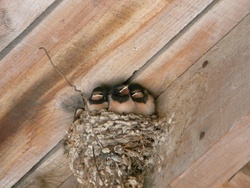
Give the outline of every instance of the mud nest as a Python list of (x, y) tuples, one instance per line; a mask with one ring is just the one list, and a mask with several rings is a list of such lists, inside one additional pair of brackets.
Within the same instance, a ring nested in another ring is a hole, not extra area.
[(151, 169), (155, 161), (155, 157), (157, 154), (157, 147), (161, 141), (161, 137), (163, 133), (162, 128), (165, 120), (159, 118), (155, 115), (148, 117), (133, 114), (125, 115), (121, 115), (104, 110), (91, 112), (87, 111), (82, 111), (77, 119), (71, 124), (69, 126), (65, 139), (65, 147), (70, 163), (70, 167), (80, 183), (84, 183), (88, 182), (94, 186), (91, 187), (125, 187), (138, 188), (143, 187), (144, 178), (146, 173)]

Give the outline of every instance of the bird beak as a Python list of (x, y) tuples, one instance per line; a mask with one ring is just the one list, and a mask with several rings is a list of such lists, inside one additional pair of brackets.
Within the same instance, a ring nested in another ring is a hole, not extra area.
[(129, 92), (128, 86), (126, 86), (122, 88), (119, 92), (119, 93), (123, 95), (127, 95)]
[(137, 92), (133, 94), (132, 93), (132, 98), (143, 98), (144, 96), (142, 92)]
[(92, 96), (91, 99), (96, 101), (102, 99), (103, 97), (104, 96), (100, 94), (96, 94)]

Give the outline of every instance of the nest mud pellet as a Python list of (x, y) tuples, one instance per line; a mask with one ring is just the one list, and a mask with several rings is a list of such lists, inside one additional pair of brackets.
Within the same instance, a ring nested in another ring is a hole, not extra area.
[(136, 188), (143, 187), (144, 177), (148, 170), (152, 167), (157, 150), (156, 147), (159, 144), (163, 121), (160, 120), (154, 115), (147, 117), (132, 114), (126, 115), (121, 115), (104, 110), (92, 112), (84, 111), (78, 117), (69, 127), (65, 139), (65, 146), (70, 162), (70, 167), (80, 183), (84, 183), (88, 182), (94, 186), (91, 187), (127, 187)]

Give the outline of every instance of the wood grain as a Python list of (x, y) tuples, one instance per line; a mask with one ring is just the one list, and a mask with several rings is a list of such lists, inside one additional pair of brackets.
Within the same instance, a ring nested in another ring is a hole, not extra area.
[(59, 68), (75, 85), (87, 94), (99, 83), (106, 82), (112, 84), (128, 78), (135, 70), (139, 68), (188, 24), (213, 1), (211, 0), (200, 1), (196, 0), (191, 2), (187, 0), (163, 1), (165, 0), (139, 2), (135, 0), (120, 1), (115, 3), (111, 1), (63, 1), (35, 28), (0, 62), (0, 74), (4, 76), (0, 81), (0, 104), (1, 108), (0, 119), (0, 138), (1, 142), (0, 149), (1, 170), (0, 175), (0, 184), (4, 187), (10, 187), (22, 177), (35, 164), (62, 139), (68, 123), (72, 121), (73, 112), (64, 111), (61, 103), (74, 95), (74, 89), (69, 87), (63, 79), (53, 69), (43, 51), (37, 50), (41, 46), (46, 47)]
[(186, 169), (184, 173), (171, 183), (171, 187), (176, 188), (188, 187), (197, 188), (203, 187), (205, 188), (218, 187), (232, 175), (232, 172), (238, 171), (240, 167), (244, 165), (246, 161), (249, 161), (250, 157), (250, 149), (246, 149), (250, 146), (250, 114), (242, 118), (239, 122), (235, 122), (235, 124), (231, 127), (230, 131), (207, 152), (187, 169)]
[[(205, 11), (197, 20), (182, 31), (183, 32), (157, 53), (150, 61), (131, 78), (131, 81), (141, 83), (148, 88), (150, 88), (152, 93), (156, 96), (158, 96), (163, 92), (182, 74), (208, 51), (250, 12), (250, 1), (246, 0), (237, 1), (231, 0), (227, 1), (225, 0), (221, 0)], [(155, 78), (160, 76), (160, 79)]]
[(227, 184), (228, 184), (228, 187), (226, 188), (245, 188), (250, 187), (250, 162), (248, 162), (244, 167), (231, 178), (230, 179)]
[(73, 176), (69, 176), (71, 177), (65, 181), (59, 188), (70, 188), (68, 187), (77, 188), (92, 188), (93, 186), (92, 187), (86, 183), (87, 184), (81, 184), (79, 183), (74, 175), (71, 175)]
[(16, 1), (1, 0), (0, 9), (0, 52), (7, 46), (18, 36), (32, 23), (33, 23), (35, 19), (39, 17), (55, 0), (33, 1), (28, 1), (14, 0)]
[[(163, 91), (166, 86), (188, 69), (190, 65), (196, 62), (196, 60), (200, 58), (199, 55), (201, 56), (209, 49), (215, 44), (234, 27), (238, 24), (244, 16), (248, 13), (249, 9), (247, 9), (244, 3), (236, 3), (232, 1), (220, 1), (220, 2), (211, 7), (201, 18), (197, 19), (195, 23), (184, 32), (182, 34), (174, 44), (172, 42), (169, 49), (177, 51), (177, 55), (179, 49), (183, 57), (189, 58), (190, 64), (181, 66), (178, 64), (172, 71), (166, 68), (165, 62), (161, 61), (163, 57), (168, 58), (166, 54), (170, 55), (167, 50), (163, 52), (162, 56), (156, 56), (154, 63), (148, 65), (147, 70), (157, 70), (157, 71), (162, 70), (161, 75), (172, 74), (176, 76), (169, 80), (173, 80), (171, 82), (165, 81), (166, 85), (159, 86), (158, 83), (160, 83), (161, 79), (149, 74), (144, 74), (145, 72), (139, 72), (137, 80), (144, 83), (144, 79), (149, 80), (148, 78), (152, 78), (150, 82), (145, 83), (146, 86), (154, 88), (155, 95)], [(174, 178), (179, 172), (179, 170), (184, 170), (176, 164), (177, 168), (178, 169), (174, 169), (175, 166), (172, 167), (172, 175), (168, 176), (168, 180), (164, 179), (167, 182)], [(200, 86), (204, 83), (203, 79), (198, 76), (190, 80), (189, 85), (194, 81), (194, 85), (199, 83), (201, 80)], [(63, 184), (68, 186), (68, 185), (75, 181), (73, 176)], [(200, 39), (203, 39), (204, 47), (198, 51), (195, 47), (201, 45)], [(156, 66), (161, 66), (165, 68), (160, 69), (160, 67), (155, 69), (155, 65), (158, 61), (162, 63)], [(179, 61), (177, 56), (173, 52), (173, 60), (175, 56), (175, 58)], [(190, 36), (195, 36), (199, 36), (195, 40)], [(194, 53), (195, 58), (192, 59), (191, 53)], [(214, 28), (208, 23), (212, 22), (217, 24), (212, 24)], [(152, 85), (153, 82), (156, 83), (156, 87)], [(221, 18), (221, 14), (227, 15), (222, 17)], [(192, 116), (192, 113), (189, 113), (188, 116)], [(173, 133), (173, 137), (176, 137), (175, 133)], [(60, 164), (60, 159), (56, 161)], [(179, 133), (177, 130), (176, 132), (177, 136)], [(208, 32), (210, 33), (208, 38)], [(175, 46), (172, 49), (171, 46)], [(197, 103), (193, 104), (197, 106)], [(199, 94), (202, 95), (202, 92)], [(202, 28), (206, 28), (205, 30)], [(204, 40), (208, 39), (208, 41)]]
[[(65, 179), (69, 179), (72, 174), (71, 169), (70, 171), (69, 166), (67, 158), (65, 152), (64, 154), (64, 149), (60, 143), (55, 149), (53, 149), (51, 154), (46, 156), (46, 158), (42, 160), (38, 166), (33, 170), (35, 173), (32, 172), (26, 177), (21, 181), (14, 186), (14, 188), (28, 188), (26, 187), (33, 188), (43, 188), (41, 187), (52, 188), (59, 187)], [(58, 162), (58, 159), (60, 159), (60, 162)]]
[[(173, 83), (158, 99), (158, 109), (160, 114), (172, 117), (172, 122), (166, 141), (166, 146), (160, 151), (165, 155), (165, 159), (162, 165), (162, 170), (160, 174), (156, 173), (154, 182), (156, 187), (165, 187), (171, 183), (171, 187), (180, 187), (187, 182), (188, 187), (195, 187), (197, 182), (197, 187), (215, 187), (221, 185), (240, 169), (242, 165), (249, 161), (249, 149), (245, 146), (250, 143), (244, 139), (249, 135), (249, 124), (244, 125), (241, 131), (244, 132), (242, 140), (237, 131), (233, 132), (234, 137), (228, 137), (225, 135), (231, 135), (231, 131), (234, 126), (241, 125), (239, 122), (250, 114), (249, 101), (250, 103), (250, 81), (250, 74), (249, 76), (250, 66), (249, 62), (250, 56), (249, 46), (250, 42), (248, 38), (250, 30), (250, 16), (248, 15), (241, 23), (217, 44), (194, 65)], [(242, 152), (242, 158), (231, 150), (229, 145), (224, 146), (230, 150), (219, 151), (222, 158), (218, 158), (219, 161), (227, 160), (226, 167), (224, 161), (220, 167), (213, 158), (214, 165), (206, 166), (202, 171), (209, 173), (207, 178), (201, 171), (191, 178), (192, 173), (187, 176), (189, 170), (196, 161), (202, 160), (205, 162), (212, 157), (217, 148), (221, 141), (226, 144), (224, 139), (230, 139), (237, 153)], [(210, 158), (206, 153), (207, 151), (211, 154)], [(233, 159), (233, 163), (230, 162), (230, 156)], [(218, 172), (223, 172), (224, 169), (224, 173), (218, 175)], [(223, 157), (223, 152), (228, 156)], [(202, 185), (203, 180), (206, 184)], [(233, 155), (237, 156), (234, 159)], [(245, 145), (240, 146), (241, 143)]]

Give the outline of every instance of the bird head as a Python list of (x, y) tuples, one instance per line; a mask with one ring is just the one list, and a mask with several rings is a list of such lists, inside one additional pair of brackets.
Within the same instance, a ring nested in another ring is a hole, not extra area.
[(89, 99), (90, 103), (95, 104), (100, 104), (104, 102), (107, 102), (108, 100), (108, 90), (104, 87), (96, 87), (92, 92), (91, 97)]
[(135, 84), (130, 84), (129, 87), (130, 94), (133, 101), (137, 102), (141, 102), (146, 103), (148, 99), (148, 93), (146, 89), (142, 86), (139, 84), (133, 83)]
[(126, 101), (129, 100), (129, 90), (127, 85), (115, 85), (111, 88), (110, 92), (111, 96), (112, 99), (120, 102), (121, 103)]

